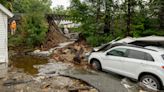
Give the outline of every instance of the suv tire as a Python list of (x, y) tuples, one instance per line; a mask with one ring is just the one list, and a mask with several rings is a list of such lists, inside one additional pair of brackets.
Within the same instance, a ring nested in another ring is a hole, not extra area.
[(97, 70), (101, 70), (101, 65), (99, 61), (97, 60), (92, 60), (91, 65), (93, 69)]
[(155, 76), (151, 75), (143, 75), (142, 77), (141, 75), (140, 82), (142, 83), (149, 88), (149, 87), (153, 89), (161, 89), (161, 84), (159, 80), (159, 78), (158, 80)]

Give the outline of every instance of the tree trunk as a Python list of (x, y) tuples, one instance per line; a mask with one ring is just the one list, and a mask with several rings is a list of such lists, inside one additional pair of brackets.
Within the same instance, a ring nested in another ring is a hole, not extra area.
[(100, 0), (97, 0), (97, 9), (96, 20), (97, 24), (99, 22), (100, 14)]
[(164, 1), (162, 0), (160, 0), (160, 5), (159, 16), (160, 28), (162, 30), (164, 30)]
[(104, 28), (104, 33), (108, 33), (107, 34), (112, 31), (110, 29), (111, 27), (111, 15), (110, 14), (111, 10), (110, 12), (111, 4), (110, 6), (111, 1), (107, 0), (105, 2), (105, 10), (106, 8), (105, 12), (105, 16), (104, 25), (105, 23)]
[(127, 32), (126, 36), (130, 36), (130, 32), (131, 28), (130, 29), (131, 19), (131, 2), (132, 1), (128, 0), (128, 5), (127, 18)]

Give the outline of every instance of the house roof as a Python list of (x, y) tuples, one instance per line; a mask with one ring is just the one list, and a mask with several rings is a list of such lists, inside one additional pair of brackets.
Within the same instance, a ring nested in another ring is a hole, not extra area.
[(0, 5), (0, 10), (4, 13), (9, 17), (13, 17), (15, 15), (12, 13), (6, 8), (1, 4)]

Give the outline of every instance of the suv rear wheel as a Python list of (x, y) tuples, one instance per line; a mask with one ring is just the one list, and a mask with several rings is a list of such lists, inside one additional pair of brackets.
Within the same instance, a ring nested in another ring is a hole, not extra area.
[(93, 69), (97, 70), (101, 70), (101, 65), (99, 61), (97, 60), (92, 60), (91, 65)]
[(142, 77), (141, 75), (140, 82), (142, 82), (147, 88), (154, 89), (161, 89), (161, 85), (159, 80), (155, 77), (151, 75), (143, 75)]

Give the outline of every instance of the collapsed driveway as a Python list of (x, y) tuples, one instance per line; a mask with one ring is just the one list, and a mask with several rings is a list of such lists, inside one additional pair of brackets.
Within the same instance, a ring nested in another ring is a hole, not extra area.
[[(138, 87), (136, 83), (133, 83), (124, 79), (124, 77), (111, 73), (101, 72), (96, 71), (88, 69), (85, 69), (77, 67), (72, 66), (69, 64), (58, 62), (53, 61), (53, 63), (50, 63), (46, 65), (40, 66), (38, 66), (39, 70), (39, 75), (49, 75), (47, 76), (60, 75), (70, 77), (82, 80), (94, 87), (98, 89), (99, 91), (100, 92), (139, 92)], [(133, 86), (133, 88), (126, 88), (126, 86)]]

